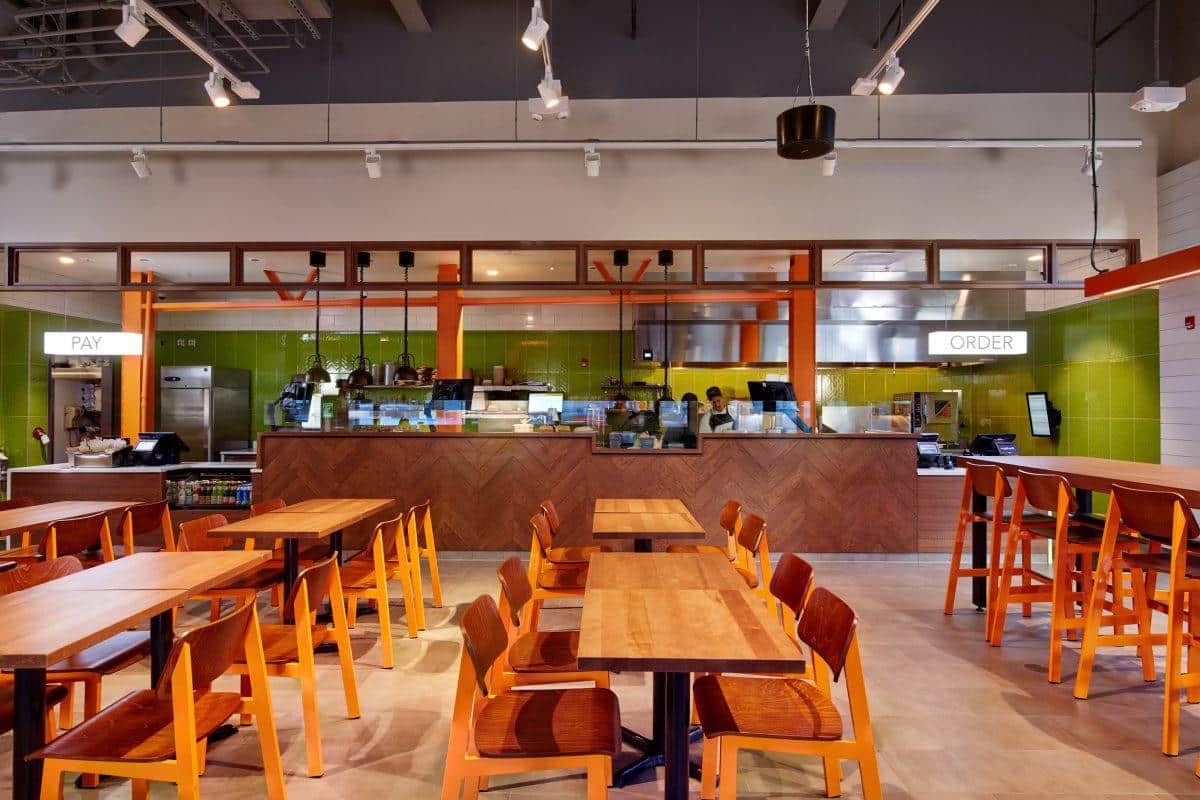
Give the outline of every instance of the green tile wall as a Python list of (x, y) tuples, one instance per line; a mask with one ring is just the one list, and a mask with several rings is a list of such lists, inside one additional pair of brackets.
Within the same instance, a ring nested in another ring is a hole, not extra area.
[(30, 437), (34, 426), (48, 427), (48, 360), (42, 353), (43, 333), (49, 330), (116, 330), (118, 325), (21, 308), (0, 305), (0, 420), (0, 443), (11, 468), (45, 463), (41, 446)]

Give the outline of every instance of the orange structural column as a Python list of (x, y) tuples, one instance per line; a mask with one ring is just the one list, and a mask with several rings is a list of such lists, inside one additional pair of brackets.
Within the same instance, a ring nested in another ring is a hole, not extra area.
[[(809, 424), (813, 424), (816, 411), (816, 294), (814, 289), (794, 289), (788, 297), (789, 317), (789, 356), (788, 373), (801, 408), (802, 415)], [(790, 278), (795, 281), (809, 280), (810, 274), (809, 258), (806, 253), (793, 255), (790, 267)]]
[[(436, 364), (440, 378), (462, 378), (463, 368), (463, 292), (459, 288), (437, 290), (436, 308), (437, 312), (436, 322), (437, 330)], [(457, 264), (441, 264), (438, 268), (438, 282), (458, 284), (459, 276), (459, 268)]]
[[(147, 291), (127, 291), (122, 293), (122, 331), (142, 334), (143, 352), (141, 356), (123, 356), (121, 362), (120, 435), (132, 441), (141, 431), (153, 429), (154, 400), (155, 396), (155, 316), (151, 293)], [(135, 272), (131, 274), (131, 279), (136, 282), (151, 283), (152, 274)]]

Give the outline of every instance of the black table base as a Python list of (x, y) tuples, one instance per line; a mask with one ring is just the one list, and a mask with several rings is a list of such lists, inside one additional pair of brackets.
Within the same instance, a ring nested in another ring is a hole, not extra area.
[(665, 766), (665, 780), (664, 799), (669, 800), (687, 800), (689, 792), (689, 778), (699, 776), (699, 769), (689, 762), (689, 745), (695, 733), (691, 729), (690, 673), (653, 673), (653, 732), (650, 739), (630, 729), (622, 728), (623, 740), (644, 754), (628, 765), (614, 772), (614, 786), (620, 788), (635, 782), (635, 778), (645, 770)]
[(634, 552), (653, 552), (653, 540), (650, 538), (644, 538), (640, 537), (634, 539)]

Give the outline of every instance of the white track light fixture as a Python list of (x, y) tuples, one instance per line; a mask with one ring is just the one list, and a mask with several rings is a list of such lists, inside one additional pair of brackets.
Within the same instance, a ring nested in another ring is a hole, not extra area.
[(143, 148), (138, 147), (133, 150), (132, 158), (130, 164), (138, 179), (145, 179), (150, 177), (152, 173), (147, 156)]
[(539, 94), (544, 102), (547, 109), (553, 109), (560, 102), (562, 95), (561, 82), (554, 78), (551, 67), (547, 66), (542, 80), (537, 87)]
[(586, 148), (584, 161), (586, 176), (592, 178), (599, 177), (601, 166), (601, 157), (593, 145)]
[(220, 73), (214, 68), (204, 86), (204, 87), (213, 105), (218, 108), (224, 108), (229, 106), (231, 101), (225, 89), (224, 80)]
[(365, 168), (370, 179), (380, 179), (382, 175), (382, 157), (374, 147), (367, 147), (365, 154)]
[(531, 11), (531, 19), (520, 40), (524, 46), (533, 51), (540, 49), (550, 28), (542, 12), (541, 0), (534, 0)]
[(821, 166), (822, 168), (822, 175), (826, 177), (832, 177), (835, 173), (838, 161), (837, 151), (831, 151), (822, 158)]
[(149, 31), (148, 27), (145, 21), (145, 15), (135, 0), (130, 0), (122, 9), (123, 20), (114, 30), (115, 34), (126, 44), (130, 47), (136, 47)]
[[(1092, 147), (1084, 147), (1084, 160), (1080, 170), (1081, 174), (1089, 176), (1093, 175), (1093, 170)], [(1103, 152), (1097, 148), (1094, 151), (1095, 155), (1094, 162), (1094, 171), (1098, 172), (1103, 163)]]
[(230, 85), (235, 94), (242, 100), (258, 100), (262, 96), (260, 91), (251, 81), (237, 80), (231, 80)]
[(893, 56), (890, 60), (883, 74), (878, 83), (878, 90), (881, 94), (888, 95), (892, 95), (898, 87), (906, 72), (900, 64), (898, 56)]

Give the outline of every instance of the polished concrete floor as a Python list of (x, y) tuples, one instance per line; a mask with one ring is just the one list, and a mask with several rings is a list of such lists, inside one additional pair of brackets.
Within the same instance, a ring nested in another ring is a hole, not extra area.
[[(1070, 685), (1076, 661), (1074, 644), (1068, 643), (1063, 686), (1047, 684), (1047, 614), (1039, 609), (1029, 621), (1011, 613), (1005, 647), (992, 649), (982, 641), (982, 617), (966, 605), (970, 585), (963, 581), (959, 612), (948, 618), (941, 613), (945, 563), (817, 561), (817, 581), (841, 594), (857, 611), (885, 798), (914, 798), (1200, 798), (1200, 779), (1193, 775), (1200, 746), (1200, 707), (1183, 707), (1180, 758), (1166, 758), (1159, 753), (1162, 683), (1143, 684), (1137, 662), (1127, 650), (1101, 651), (1089, 701), (1074, 701)], [(364, 616), (353, 634), (363, 718), (347, 720), (335, 654), (320, 655), (318, 666), (326, 774), (320, 779), (307, 778), (299, 696), (295, 681), (273, 679), (272, 689), (290, 798), (438, 798), (460, 643), (455, 614), (480, 593), (496, 593), (494, 567), (502, 559), (459, 558), (445, 553), (442, 564), (447, 606), (427, 611), (429, 630), (418, 640), (396, 639), (397, 667), (381, 670), (376, 617)], [(824, 796), (818, 760), (743, 753), (738, 796), (750, 800)], [(210, 748), (208, 773), (201, 780), (202, 795), (233, 800), (266, 795), (253, 727)], [(501, 800), (555, 800), (585, 797), (582, 777), (565, 773), (500, 778), (480, 797)], [(613, 677), (625, 724), (644, 730), (649, 727), (650, 697), (648, 676), (628, 674)], [(106, 682), (105, 702), (148, 684), (148, 670), (144, 663)], [(612, 799), (662, 797), (661, 771), (635, 786), (609, 792)], [(66, 798), (128, 797), (129, 784), (114, 781), (91, 793), (67, 787)], [(0, 796), (8, 796), (11, 736), (0, 737)], [(564, 608), (546, 613), (546, 627), (574, 625), (579, 611)], [(856, 765), (846, 764), (844, 797), (862, 796)], [(174, 798), (174, 787), (155, 784), (151, 792), (155, 798)], [(402, 609), (393, 601), (398, 636), (402, 636)], [(197, 603), (188, 619), (198, 621), (205, 610)]]

